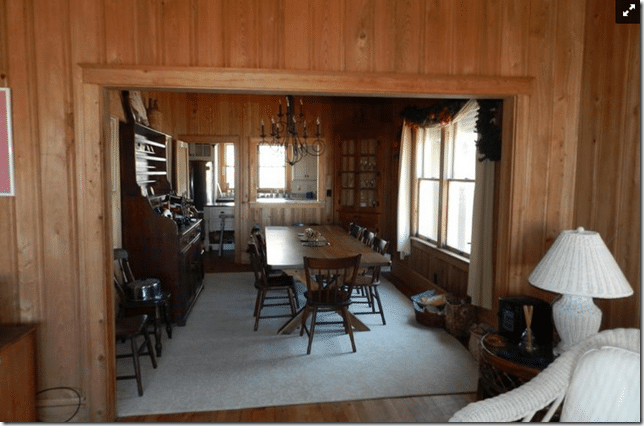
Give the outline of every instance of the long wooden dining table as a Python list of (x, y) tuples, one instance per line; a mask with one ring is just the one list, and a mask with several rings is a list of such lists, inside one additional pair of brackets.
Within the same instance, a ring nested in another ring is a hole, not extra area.
[[(334, 225), (308, 226), (266, 226), (265, 231), (267, 264), (274, 269), (289, 270), (297, 276), (304, 277), (304, 257), (323, 258), (339, 258), (361, 254), (360, 267), (364, 268), (390, 265), (390, 260), (352, 236), (345, 230), (339, 226)], [(290, 319), (278, 330), (278, 334), (287, 334), (301, 324), (304, 309), (300, 309), (296, 316)], [(318, 231), (326, 242), (314, 245), (303, 240), (304, 231), (308, 228)], [(369, 331), (368, 327), (354, 315), (349, 313), (353, 327), (357, 331)]]

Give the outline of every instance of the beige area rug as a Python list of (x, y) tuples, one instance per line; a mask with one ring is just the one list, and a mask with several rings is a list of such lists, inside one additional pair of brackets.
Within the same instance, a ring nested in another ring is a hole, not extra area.
[[(390, 283), (384, 279), (380, 289), (388, 325), (383, 326), (378, 315), (360, 315), (361, 319), (371, 331), (354, 333), (358, 352), (352, 353), (349, 336), (338, 331), (323, 332), (322, 326), (316, 332), (311, 355), (306, 355), (307, 337), (299, 335), (299, 329), (289, 335), (276, 335), (285, 318), (260, 320), (259, 331), (253, 332), (253, 310), (255, 298), (252, 273), (206, 274), (205, 287), (184, 327), (175, 327), (172, 340), (164, 334), (162, 357), (158, 359), (158, 369), (153, 369), (148, 357), (141, 357), (144, 396), (138, 397), (135, 380), (117, 381), (117, 416), (205, 411), (390, 397), (475, 392), (478, 375), (478, 369), (473, 357), (457, 340), (442, 329), (426, 327), (416, 322), (411, 302)], [(131, 359), (120, 359), (117, 363), (118, 374), (128, 374), (133, 371)], [(128, 345), (118, 343), (117, 352), (127, 351)]]

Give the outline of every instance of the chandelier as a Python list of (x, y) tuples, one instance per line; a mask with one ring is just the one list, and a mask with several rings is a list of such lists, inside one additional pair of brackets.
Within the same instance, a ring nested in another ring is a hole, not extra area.
[[(303, 110), (303, 102), (301, 98), (299, 104), (299, 114), (295, 115), (294, 108), (293, 96), (287, 94), (286, 99), (286, 112), (283, 112), (281, 99), (279, 102), (277, 117), (271, 117), (271, 131), (270, 135), (266, 135), (265, 130), (265, 124), (263, 118), (261, 121), (261, 134), (262, 142), (275, 146), (284, 147), (286, 152), (286, 160), (291, 166), (302, 160), (306, 155), (318, 157), (324, 152), (324, 142), (320, 139), (321, 135), (321, 127), (320, 116), (317, 117), (314, 137), (316, 138), (309, 143), (309, 137), (307, 125)], [(269, 136), (269, 141), (265, 138)]]

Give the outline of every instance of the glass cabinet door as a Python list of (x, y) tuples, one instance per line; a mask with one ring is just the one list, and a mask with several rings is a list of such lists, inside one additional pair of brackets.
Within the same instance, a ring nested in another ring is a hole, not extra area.
[(377, 151), (377, 141), (374, 139), (362, 139), (360, 142), (360, 150), (358, 158), (359, 166), (357, 174), (357, 179), (359, 183), (358, 195), (360, 207), (376, 207), (378, 202), (377, 197), (378, 179), (376, 155)]
[(356, 182), (355, 165), (356, 143), (354, 140), (344, 140), (341, 149), (341, 165), (340, 176), (341, 184), (340, 205), (343, 207), (351, 207), (355, 206), (355, 194)]

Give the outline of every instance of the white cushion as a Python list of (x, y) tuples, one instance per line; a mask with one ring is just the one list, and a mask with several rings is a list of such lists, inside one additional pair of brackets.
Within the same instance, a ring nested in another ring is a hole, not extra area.
[(587, 352), (581, 358), (574, 372), (564, 403), (561, 416), (561, 422), (640, 422), (640, 354), (632, 351), (614, 347), (604, 347)]

